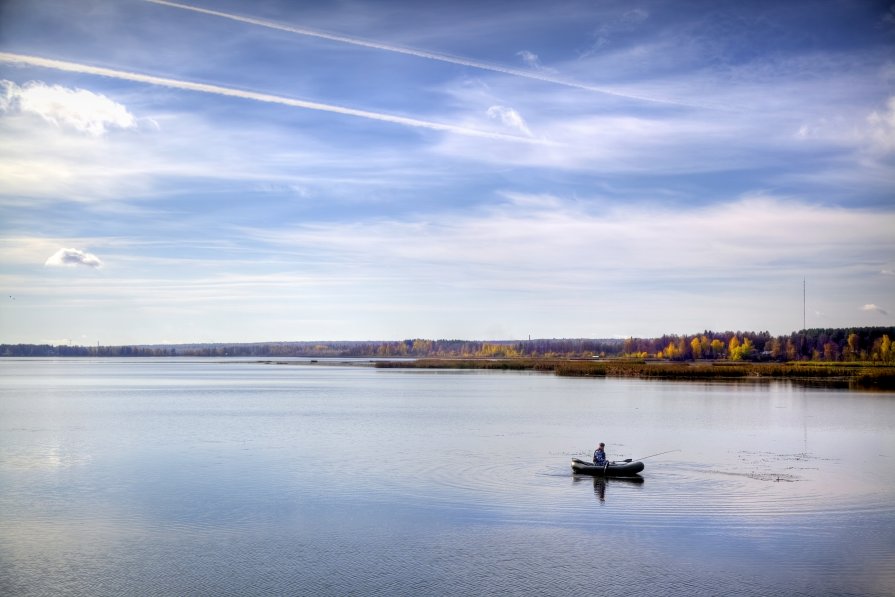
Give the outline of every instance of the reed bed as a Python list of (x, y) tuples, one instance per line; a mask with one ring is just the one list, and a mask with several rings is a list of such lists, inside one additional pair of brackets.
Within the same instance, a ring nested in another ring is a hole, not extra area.
[(596, 361), (553, 359), (421, 359), (413, 361), (379, 361), (375, 367), (387, 368), (519, 370), (551, 372), (557, 375), (580, 377), (628, 377), (646, 379), (681, 380), (761, 380), (784, 379), (808, 383), (849, 387), (895, 390), (895, 367), (869, 364), (811, 363), (697, 363), (647, 362), (640, 360), (612, 360)]
[(523, 370), (552, 371), (554, 367), (554, 361), (539, 359), (458, 359), (424, 358), (411, 361), (378, 361), (373, 365), (378, 368), (405, 368), (428, 369), (475, 369), (498, 370)]

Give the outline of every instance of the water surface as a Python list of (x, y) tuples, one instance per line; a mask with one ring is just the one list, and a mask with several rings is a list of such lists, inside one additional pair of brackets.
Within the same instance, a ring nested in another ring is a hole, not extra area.
[[(179, 359), (0, 359), (0, 593), (25, 595), (270, 594), (591, 594), (892, 595), (895, 591), (895, 405), (894, 395), (803, 388), (785, 384), (713, 384), (610, 379), (576, 379), (526, 372), (388, 370), (352, 365)], [(640, 457), (677, 448), (673, 453), (646, 459), (642, 482), (576, 477), (568, 469), (571, 456), (588, 458), (597, 441), (605, 441), (610, 458)]]

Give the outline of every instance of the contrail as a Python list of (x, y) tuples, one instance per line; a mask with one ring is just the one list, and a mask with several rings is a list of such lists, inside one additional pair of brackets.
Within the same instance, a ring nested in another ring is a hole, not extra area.
[(641, 101), (691, 107), (706, 107), (671, 100), (646, 97), (614, 91), (540, 73), (500, 66), (476, 60), (399, 46), (306, 28), (282, 24), (266, 20), (232, 14), (164, 0), (143, 0), (153, 3), (215, 16), (272, 29), (354, 45), (397, 53), (479, 69), (531, 79), (612, 96)]
[(0, 52), (0, 62), (38, 67), (83, 74), (94, 75), (204, 93), (241, 98), (250, 100), (334, 113), (414, 127), (454, 133), (469, 136), (544, 145), (556, 145), (556, 143), (546, 140), (494, 132), (388, 114), (267, 94), (215, 85), (154, 76), (33, 56)]

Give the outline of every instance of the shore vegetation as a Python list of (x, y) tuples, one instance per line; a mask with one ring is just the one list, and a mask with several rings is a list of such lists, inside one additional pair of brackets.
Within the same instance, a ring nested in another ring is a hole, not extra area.
[(520, 370), (550, 372), (562, 376), (589, 377), (624, 377), (646, 379), (697, 381), (755, 381), (788, 380), (806, 384), (832, 387), (895, 390), (895, 366), (869, 362), (838, 363), (810, 362), (785, 363), (737, 362), (733, 361), (688, 363), (639, 359), (579, 360), (560, 359), (430, 359), (377, 361), (374, 366), (381, 368)]

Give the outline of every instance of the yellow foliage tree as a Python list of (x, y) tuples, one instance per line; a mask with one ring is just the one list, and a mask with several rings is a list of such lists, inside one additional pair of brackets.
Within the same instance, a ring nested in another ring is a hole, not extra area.
[(702, 346), (699, 338), (694, 337), (690, 343), (692, 354), (694, 359), (699, 359), (702, 355)]
[(709, 356), (711, 349), (711, 345), (709, 340), (706, 335), (702, 335), (699, 340), (700, 340), (700, 352), (702, 356)]
[(855, 333), (850, 333), (847, 339), (847, 345), (844, 349), (844, 351), (848, 357), (852, 360), (858, 359), (859, 353), (859, 336)]
[(513, 346), (489, 343), (484, 343), (478, 355), (479, 356), (491, 358), (510, 358), (519, 356), (518, 352)]
[(752, 341), (746, 337), (741, 345), (737, 340), (737, 344), (735, 347), (733, 342), (736, 338), (734, 337), (731, 341), (730, 359), (735, 360), (741, 360), (748, 356), (753, 347)]
[(412, 344), (411, 351), (413, 354), (420, 355), (429, 355), (432, 349), (432, 341), (428, 340), (420, 339), (414, 339)]
[(669, 342), (666, 348), (660, 354), (664, 353), (664, 357), (668, 359), (672, 359), (676, 358), (680, 356), (680, 351), (677, 345), (673, 342)]
[(734, 334), (729, 341), (728, 346), (728, 354), (730, 358), (734, 358), (733, 355), (740, 345), (739, 339)]

